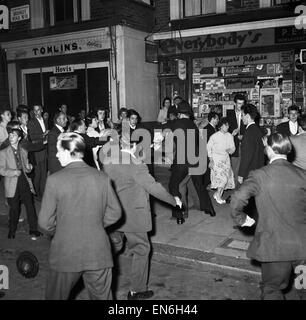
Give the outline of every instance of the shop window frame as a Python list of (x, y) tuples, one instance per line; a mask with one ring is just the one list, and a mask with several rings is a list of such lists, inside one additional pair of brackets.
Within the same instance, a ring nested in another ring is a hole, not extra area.
[(81, 21), (82, 21), (82, 9), (83, 5), (82, 4), (82, 0), (60, 0), (63, 1), (72, 1), (73, 3), (73, 18), (71, 19), (66, 19), (58, 21), (56, 19), (56, 14), (55, 1), (57, 0), (49, 0), (50, 25), (52, 26), (56, 26), (66, 24), (77, 23)]
[(200, 14), (192, 15), (186, 15), (185, 11), (185, 7), (186, 1), (191, 1), (189, 0), (170, 0), (170, 20), (189, 19), (189, 18), (202, 17), (215, 15), (222, 14), (226, 12), (226, 0), (220, 0), (216, 1), (216, 8), (215, 12), (211, 13), (202, 13), (203, 11), (203, 4), (202, 4), (204, 0), (200, 0), (201, 12)]

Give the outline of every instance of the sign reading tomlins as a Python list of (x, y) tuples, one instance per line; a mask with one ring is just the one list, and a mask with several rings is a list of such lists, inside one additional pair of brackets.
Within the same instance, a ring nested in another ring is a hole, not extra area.
[(274, 29), (264, 29), (262, 30), (248, 31), (224, 33), (221, 34), (207, 35), (195, 37), (191, 37), (162, 40), (159, 43), (159, 55), (167, 55), (183, 53), (204, 52), (228, 49), (235, 49), (253, 47), (260, 47), (274, 43)]
[(76, 53), (94, 51), (108, 49), (110, 48), (110, 38), (107, 29), (105, 29), (105, 32), (100, 32), (99, 36), (83, 36), (81, 39), (80, 37), (73, 39), (62, 40), (57, 37), (55, 41), (54, 39), (48, 41), (44, 39), (43, 41), (39, 40), (33, 42), (32, 40), (28, 45), (25, 41), (22, 46), (19, 44), (14, 47), (3, 45), (7, 52), (7, 61), (33, 58), (37, 58), (61, 55), (64, 55)]

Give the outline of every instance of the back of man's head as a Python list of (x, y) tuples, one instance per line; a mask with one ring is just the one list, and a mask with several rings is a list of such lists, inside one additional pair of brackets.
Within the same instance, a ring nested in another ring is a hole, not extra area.
[(290, 153), (292, 149), (292, 145), (288, 137), (287, 136), (280, 133), (274, 133), (268, 137), (267, 143), (270, 148), (271, 146), (271, 148), (275, 154), (282, 155), (286, 155), (286, 156)]
[(245, 115), (249, 114), (251, 119), (254, 121), (255, 121), (259, 114), (258, 111), (257, 107), (252, 104), (246, 104), (241, 107), (243, 108), (241, 108)]

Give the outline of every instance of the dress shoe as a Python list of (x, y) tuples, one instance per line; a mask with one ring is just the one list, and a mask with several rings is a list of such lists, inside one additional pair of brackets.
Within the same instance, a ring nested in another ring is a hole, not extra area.
[(38, 237), (42, 236), (42, 233), (38, 231), (30, 231), (29, 234), (30, 235), (32, 240), (37, 240)]
[(154, 294), (155, 293), (151, 290), (146, 290), (148, 291), (138, 292), (129, 292), (127, 298), (129, 300), (140, 300), (147, 299), (151, 298)]
[(205, 211), (204, 210), (205, 214), (211, 215), (209, 216), (214, 217), (216, 216), (216, 213), (214, 209), (210, 210), (206, 210)]
[(9, 231), (8, 235), (8, 239), (15, 239), (15, 232)]
[(181, 224), (185, 223), (185, 219), (183, 218), (177, 218), (177, 224), (181, 225)]

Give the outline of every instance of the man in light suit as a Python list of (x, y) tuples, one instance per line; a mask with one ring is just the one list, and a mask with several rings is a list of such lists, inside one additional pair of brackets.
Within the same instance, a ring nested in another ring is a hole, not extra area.
[(58, 136), (62, 133), (64, 133), (66, 125), (68, 120), (66, 114), (62, 112), (58, 112), (54, 117), (54, 126), (50, 131), (48, 135), (47, 145), (48, 147), (48, 170), (50, 174), (52, 174), (62, 169), (63, 168), (60, 163), (57, 157), (56, 158), (57, 150), (57, 142)]
[[(105, 171), (113, 182), (122, 206), (124, 215), (124, 220), (117, 231), (123, 232), (127, 240), (127, 245), (133, 257), (132, 262), (130, 278), (130, 290), (128, 294), (128, 300), (136, 300), (147, 299), (153, 296), (153, 291), (147, 289), (149, 266), (150, 243), (147, 233), (152, 230), (152, 225), (149, 195), (151, 195), (174, 206), (179, 205), (181, 208), (182, 204), (179, 199), (172, 196), (158, 183), (154, 179), (149, 173), (147, 166), (135, 156), (136, 144), (131, 148), (129, 138), (127, 142), (123, 137), (120, 141), (121, 149), (119, 150), (118, 142), (110, 149), (111, 155), (105, 156), (103, 149), (99, 152), (99, 157)], [(116, 241), (118, 248), (120, 241), (117, 237)]]
[[(35, 160), (34, 169), (34, 185), (36, 193), (38, 199), (41, 200), (43, 195), (46, 181), (47, 173), (47, 151), (46, 146), (41, 150), (34, 153), (34, 162)], [(40, 105), (36, 105), (33, 107), (34, 117), (28, 122), (28, 133), (30, 140), (34, 143), (43, 143), (45, 139), (48, 132), (48, 127), (47, 123), (42, 116), (43, 109)]]
[(20, 203), (23, 202), (26, 208), (28, 222), (30, 228), (29, 233), (32, 239), (34, 240), (42, 234), (37, 229), (37, 217), (33, 201), (32, 193), (34, 193), (34, 189), (30, 178), (26, 174), (32, 171), (32, 166), (28, 160), (28, 152), (21, 146), (20, 141), (22, 138), (22, 131), (18, 128), (9, 128), (9, 141), (10, 145), (5, 149), (0, 151), (0, 175), (4, 176), (5, 197), (6, 197), (10, 208), (9, 215), (9, 229), (8, 238), (14, 240), (20, 214)]
[(105, 228), (117, 222), (121, 216), (121, 210), (120, 205), (107, 176), (103, 173), (85, 164), (82, 159), (85, 151), (85, 144), (83, 139), (80, 135), (73, 133), (65, 133), (58, 138), (57, 151), (57, 156), (64, 169), (49, 176), (47, 180), (46, 187), (39, 216), (39, 225), (45, 230), (54, 234), (51, 244), (49, 256), (50, 269), (47, 283), (46, 300), (63, 300), (68, 299), (71, 289), (82, 276), (91, 299), (100, 300), (112, 299), (111, 287), (113, 263), (110, 244)]
[[(248, 178), (232, 196), (231, 206), (233, 219), (240, 226), (251, 226), (255, 221), (244, 213), (243, 210), (250, 197), (255, 197), (259, 218), (254, 237), (248, 250), (248, 257), (261, 262), (262, 276), (262, 299), (284, 299), (282, 291), (288, 286), (292, 269), (299, 265), (303, 265), (305, 270), (306, 253), (306, 172), (288, 162), (287, 157), (292, 147), (288, 137), (277, 133), (268, 138), (266, 149), (270, 164), (260, 169), (251, 172)], [(301, 298), (306, 299), (305, 290), (300, 290)]]
[(292, 142), (294, 152), (293, 153), (294, 155), (293, 164), (305, 170), (306, 170), (306, 114), (305, 114), (300, 117), (300, 132), (298, 135), (292, 136), (290, 138), (291, 144)]

